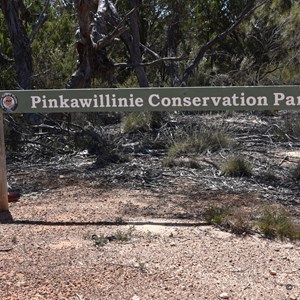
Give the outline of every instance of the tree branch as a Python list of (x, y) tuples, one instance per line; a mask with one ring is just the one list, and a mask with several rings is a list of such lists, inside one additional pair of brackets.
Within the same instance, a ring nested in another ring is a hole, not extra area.
[(45, 6), (43, 10), (40, 14), (38, 19), (34, 27), (33, 28), (31, 33), (29, 37), (30, 43), (32, 43), (35, 37), (39, 30), (45, 22), (47, 20), (47, 16), (46, 12), (48, 9), (50, 5), (50, 0), (46, 0), (45, 2)]
[(192, 73), (199, 64), (200, 62), (203, 58), (207, 50), (211, 48), (215, 45), (223, 40), (239, 26), (241, 22), (251, 15), (255, 10), (270, 0), (264, 0), (256, 6), (254, 8), (254, 0), (250, 0), (244, 9), (233, 24), (231, 26), (201, 47), (196, 57), (192, 63), (184, 72), (183, 77), (180, 84), (182, 86), (186, 86), (190, 77)]
[(156, 64), (161, 62), (168, 61), (180, 61), (188, 59), (184, 56), (180, 56), (182, 57), (167, 57), (159, 58), (150, 62), (147, 62), (134, 65), (136, 64), (120, 63), (118, 63), (114, 64), (114, 67), (123, 67), (132, 68), (140, 66), (148, 66)]
[(0, 65), (11, 63), (14, 61), (14, 60), (6, 56), (1, 50), (0, 48)]

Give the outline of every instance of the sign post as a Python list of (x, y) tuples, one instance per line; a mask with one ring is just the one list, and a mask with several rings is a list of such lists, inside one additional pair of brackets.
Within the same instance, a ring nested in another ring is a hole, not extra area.
[(0, 210), (7, 211), (9, 210), (8, 205), (7, 180), (6, 169), (6, 157), (5, 152), (4, 133), (3, 114), (0, 110)]
[(8, 199), (7, 186), (6, 163), (4, 139), (4, 134), (3, 113), (15, 113), (24, 114), (28, 113), (83, 112), (117, 112), (172, 111), (244, 111), (289, 110), (300, 110), (300, 86), (239, 86), (189, 87), (162, 87), (140, 88), (84, 89), (40, 90), (26, 90), (0, 91), (0, 210), (4, 210), (8, 211)]

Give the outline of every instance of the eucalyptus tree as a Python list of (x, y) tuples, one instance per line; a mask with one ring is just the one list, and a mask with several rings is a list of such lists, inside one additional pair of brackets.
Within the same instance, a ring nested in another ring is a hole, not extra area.
[(13, 0), (1, 0), (1, 9), (3, 13), (7, 26), (12, 46), (12, 50), (13, 56), (15, 63), (17, 82), (20, 88), (26, 89), (30, 89), (32, 86), (32, 54), (30, 40), (25, 27), (24, 22), (26, 22), (28, 18), (28, 11), (22, 0), (15, 1)]
[(298, 1), (288, 0), (196, 0), (188, 1), (170, 0), (150, 1), (133, 0), (112, 2), (112, 0), (47, 0), (43, 1), (15, 0), (1, 0), (1, 9), (3, 13), (0, 17), (2, 28), (0, 35), (0, 63), (4, 65), (0, 73), (4, 80), (6, 75), (3, 69), (8, 70), (14, 61), (18, 86), (22, 88), (57, 88), (66, 87), (115, 86), (177, 86), (194, 85), (261, 84), (297, 81), (299, 40)]

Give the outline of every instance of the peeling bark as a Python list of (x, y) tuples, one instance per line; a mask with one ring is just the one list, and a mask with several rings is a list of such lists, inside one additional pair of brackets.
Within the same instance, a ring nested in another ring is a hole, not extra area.
[(79, 57), (77, 69), (68, 83), (66, 88), (87, 88), (91, 86), (91, 82), (93, 78), (101, 78), (105, 81), (109, 81), (110, 85), (113, 81), (114, 66), (112, 61), (108, 57), (106, 47), (111, 43), (115, 36), (109, 38), (107, 32), (107, 22), (109, 6), (108, 5), (110, 1), (100, 0), (98, 1), (78, 0), (75, 1), (79, 22), (79, 28), (76, 33), (77, 37), (77, 49)]
[[(115, 38), (120, 37), (125, 44), (130, 54), (130, 62), (134, 69), (140, 86), (145, 87), (149, 86), (148, 80), (142, 62), (142, 56), (140, 48), (140, 39), (138, 21), (138, 11), (139, 0), (129, 0), (131, 11), (122, 19), (119, 15), (113, 3), (109, 0), (87, 1), (88, 0), (75, 1), (79, 22), (79, 28), (77, 34), (77, 49), (79, 57), (78, 67), (67, 85), (68, 88), (85, 88), (90, 87), (92, 78), (101, 78), (109, 83), (109, 85), (113, 85), (115, 67), (112, 61), (108, 58), (107, 47), (114, 42)], [(129, 18), (130, 28), (130, 33), (125, 24), (126, 19)], [(109, 32), (108, 24), (112, 25), (114, 28)]]

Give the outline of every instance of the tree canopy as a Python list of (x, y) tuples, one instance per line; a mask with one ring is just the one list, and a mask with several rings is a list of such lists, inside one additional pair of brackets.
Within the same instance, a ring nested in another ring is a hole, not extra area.
[(239, 1), (235, 0), (153, 1), (130, 0), (126, 1), (97, 0), (53, 1), (1, 0), (0, 29), (0, 89), (21, 88), (25, 89), (91, 87), (171, 86), (250, 85), (258, 85), (299, 84), (299, 19), (300, 5), (298, 1), (288, 0), (275, 0)]

